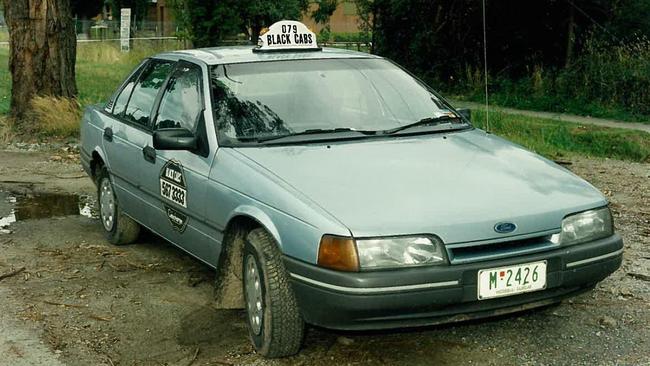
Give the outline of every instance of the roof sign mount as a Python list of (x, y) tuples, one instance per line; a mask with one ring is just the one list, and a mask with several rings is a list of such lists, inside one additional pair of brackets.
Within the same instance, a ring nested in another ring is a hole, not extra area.
[(256, 52), (305, 51), (318, 51), (322, 49), (317, 45), (316, 34), (301, 22), (288, 20), (282, 20), (271, 25), (268, 31), (261, 33), (258, 40), (258, 46), (252, 50)]

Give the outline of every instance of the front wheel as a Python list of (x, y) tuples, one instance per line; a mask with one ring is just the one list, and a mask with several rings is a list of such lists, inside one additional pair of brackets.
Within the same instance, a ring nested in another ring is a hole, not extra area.
[(103, 166), (97, 176), (97, 193), (99, 209), (99, 215), (108, 241), (115, 245), (122, 245), (132, 243), (138, 238), (140, 231), (140, 225), (132, 219), (124, 214), (118, 204), (108, 170)]
[(292, 355), (298, 352), (302, 344), (305, 327), (279, 250), (273, 238), (264, 229), (255, 229), (248, 234), (245, 242), (243, 256), (243, 282), (249, 333), (255, 348), (257, 352), (266, 357), (272, 358)]

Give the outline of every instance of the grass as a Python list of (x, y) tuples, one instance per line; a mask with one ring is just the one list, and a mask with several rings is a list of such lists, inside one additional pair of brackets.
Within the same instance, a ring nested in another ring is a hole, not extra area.
[[(590, 100), (584, 100), (570, 99), (558, 96), (550, 95), (536, 95), (524, 90), (512, 89), (501, 89), (490, 92), (489, 96), (491, 104), (498, 106), (527, 110), (566, 113), (575, 115), (609, 119), (627, 122), (638, 122), (650, 124), (650, 115), (629, 110), (616, 105), (606, 105), (601, 102)], [(453, 97), (454, 99), (481, 103), (485, 102), (485, 97), (484, 92), (473, 92), (462, 95), (457, 95)]]
[[(490, 116), (490, 131), (495, 134), (517, 143), (529, 149), (552, 159), (558, 159), (566, 156), (577, 155), (606, 158), (613, 158), (641, 162), (650, 162), (650, 134), (644, 132), (571, 123), (539, 118), (515, 115), (491, 111)], [(473, 123), (477, 128), (485, 129), (485, 112), (478, 110), (473, 110)]]
[(14, 138), (13, 126), (11, 125), (10, 120), (0, 115), (0, 143), (2, 144), (6, 144), (12, 141)]
[(8, 69), (8, 62), (9, 52), (8, 47), (4, 46), (0, 46), (0, 115), (8, 113), (10, 107), (11, 87), (11, 78), (10, 73)]
[(34, 124), (34, 129), (39, 134), (47, 136), (72, 137), (77, 136), (79, 132), (79, 121), (81, 118), (81, 110), (77, 101), (73, 99), (41, 96), (36, 96), (31, 103), (32, 107), (31, 112), (33, 116)]

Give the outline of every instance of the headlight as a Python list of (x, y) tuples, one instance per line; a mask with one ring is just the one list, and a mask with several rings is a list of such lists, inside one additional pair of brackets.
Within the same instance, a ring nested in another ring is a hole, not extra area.
[(362, 239), (356, 240), (356, 244), (359, 257), (359, 262), (361, 269), (398, 268), (409, 266), (434, 265), (446, 263), (443, 246), (440, 240), (433, 237), (420, 236), (418, 237), (403, 237)]
[(562, 230), (560, 234), (556, 234), (552, 240), (557, 242), (562, 245), (573, 245), (606, 237), (613, 235), (613, 223), (611, 213), (608, 207), (587, 211), (566, 217), (562, 222)]

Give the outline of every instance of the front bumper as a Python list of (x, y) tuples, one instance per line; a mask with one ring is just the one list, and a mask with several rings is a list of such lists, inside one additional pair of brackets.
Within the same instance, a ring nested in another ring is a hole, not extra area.
[[(620, 267), (622, 261), (623, 243), (619, 235), (587, 243), (545, 252), (496, 260), (446, 266), (384, 271), (351, 273), (328, 270), (285, 256), (285, 261), (302, 314), (306, 322), (327, 328), (353, 330), (392, 328), (428, 325), (453, 322), (504, 314), (551, 304), (586, 291)], [(492, 268), (533, 262), (547, 259), (547, 286), (544, 290), (506, 297), (478, 301), (477, 296), (477, 274), (480, 269)]]

